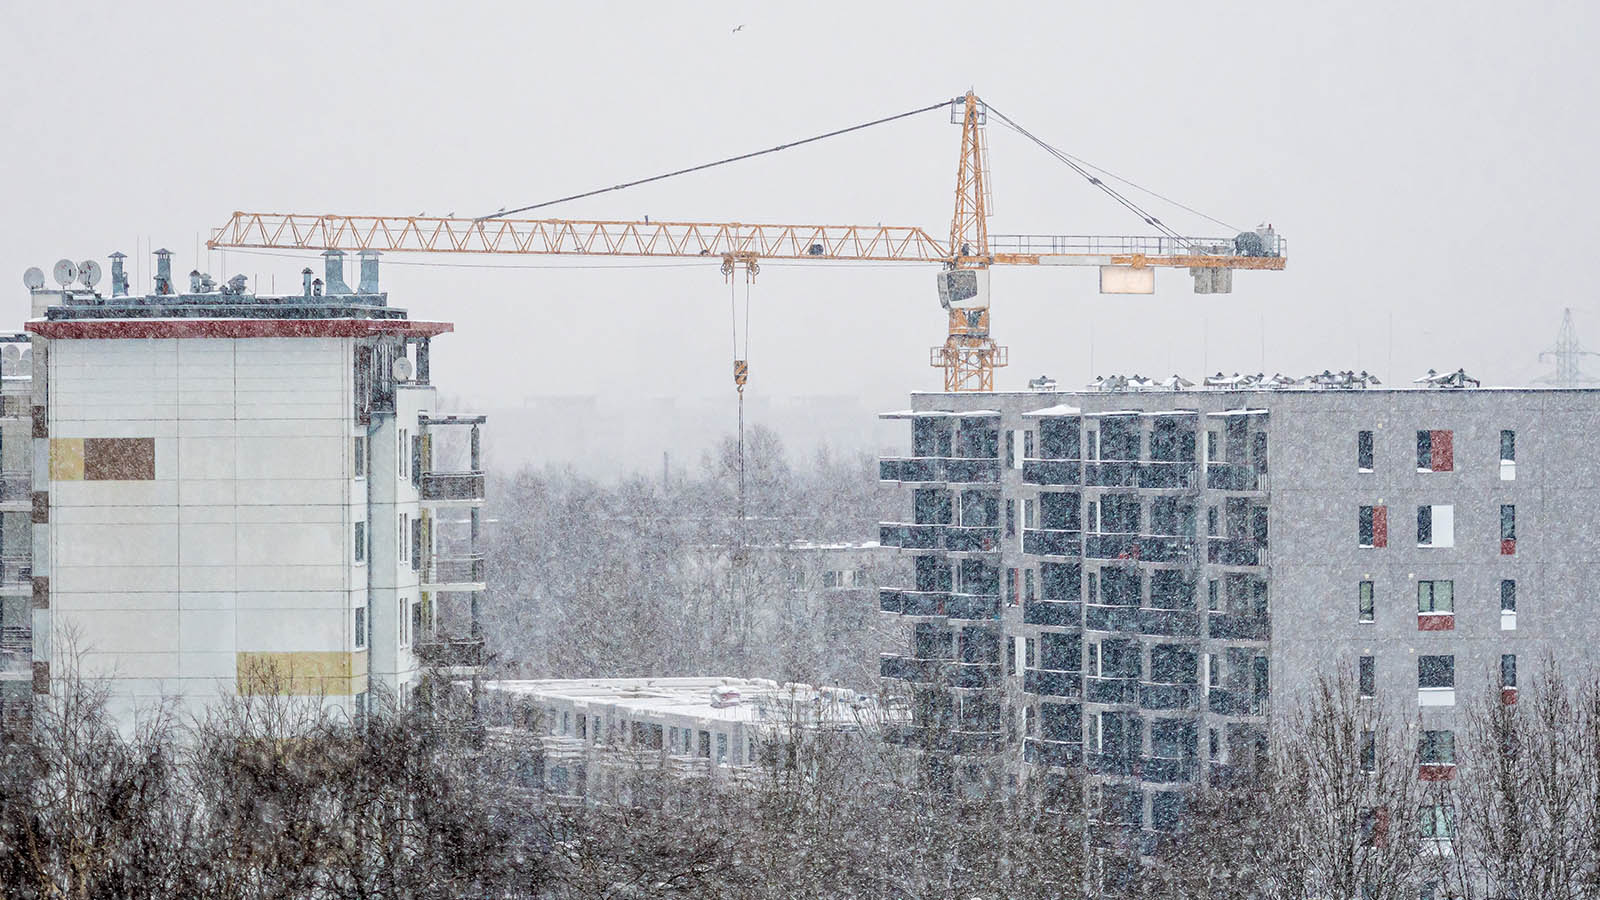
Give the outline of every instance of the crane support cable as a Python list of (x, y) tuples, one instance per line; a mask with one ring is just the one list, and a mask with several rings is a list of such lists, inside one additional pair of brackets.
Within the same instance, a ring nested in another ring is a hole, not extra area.
[(800, 146), (935, 110), (948, 107), (953, 101), (946, 99), (930, 105), (768, 148), (620, 184), (511, 209), (503, 209), (491, 214), (476, 217), (477, 221), (490, 220), (632, 187), (709, 169)]
[[(1084, 164), (1038, 137), (995, 108), (992, 104), (987, 104), (987, 110), (1015, 131), (1036, 144), (1059, 161), (1071, 168), (1122, 206), (1141, 218), (1164, 235), (1186, 246), (1193, 246), (1193, 242), (1179, 234), (1155, 216), (1087, 170)], [(1133, 184), (1117, 176), (1113, 176), (1126, 183)], [(1215, 222), (1212, 217), (1196, 213)]]

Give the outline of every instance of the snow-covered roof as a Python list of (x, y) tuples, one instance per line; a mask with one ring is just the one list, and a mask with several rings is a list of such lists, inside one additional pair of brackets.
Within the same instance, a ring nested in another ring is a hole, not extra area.
[(919, 411), (907, 409), (903, 410), (879, 413), (878, 418), (883, 419), (937, 418), (954, 415), (947, 411), (937, 411), (927, 410)]
[(1084, 413), (1085, 418), (1126, 417), (1135, 417), (1141, 415), (1142, 411), (1138, 410), (1125, 409), (1123, 410), (1099, 411), (1095, 412)]
[(872, 699), (849, 689), (821, 687), (795, 683), (780, 684), (772, 680), (717, 677), (503, 680), (484, 682), (484, 688), (497, 694), (539, 703), (562, 702), (581, 710), (613, 709), (625, 718), (641, 721), (688, 718), (707, 723), (769, 722), (778, 725), (792, 720), (794, 713), (820, 712), (825, 720), (849, 725), (855, 721), (854, 710), (874, 705)]
[(1065, 404), (1058, 405), (1022, 413), (1022, 418), (1068, 416), (1077, 416), (1081, 414), (1080, 408)]
[(1246, 408), (1237, 408), (1223, 411), (1206, 413), (1211, 417), (1230, 417), (1254, 415), (1264, 415), (1269, 413), (1268, 409)]
[(1195, 409), (1171, 409), (1169, 410), (1158, 410), (1141, 412), (1141, 416), (1156, 418), (1187, 416), (1198, 416), (1199, 411)]

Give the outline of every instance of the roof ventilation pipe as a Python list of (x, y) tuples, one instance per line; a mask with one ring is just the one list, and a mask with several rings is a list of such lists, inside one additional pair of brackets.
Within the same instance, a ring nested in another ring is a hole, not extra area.
[(127, 256), (118, 250), (110, 254), (111, 264), (111, 285), (113, 297), (127, 296), (129, 284), (124, 268), (123, 260)]
[(361, 250), (359, 254), (360, 262), (360, 275), (357, 293), (366, 295), (379, 293), (378, 263), (379, 251), (373, 250)]
[(330, 249), (323, 253), (325, 260), (325, 274), (324, 278), (325, 290), (328, 295), (348, 295), (353, 293), (343, 279), (344, 252), (336, 249)]
[(173, 295), (173, 288), (171, 270), (171, 251), (163, 248), (155, 251), (157, 266), (155, 281), (155, 294), (160, 295)]
[(303, 297), (310, 298), (313, 293), (313, 270), (309, 267), (302, 269), (303, 283)]

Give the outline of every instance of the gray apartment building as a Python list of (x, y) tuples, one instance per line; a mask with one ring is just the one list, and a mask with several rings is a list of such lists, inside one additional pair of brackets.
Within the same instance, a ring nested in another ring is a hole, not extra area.
[(1082, 392), (913, 393), (911, 409), (883, 415), (910, 422), (910, 454), (881, 460), (880, 478), (906, 488), (906, 521), (881, 524), (881, 542), (910, 557), (909, 583), (880, 591), (880, 607), (908, 625), (910, 646), (881, 660), (881, 676), (914, 688), (914, 723), (901, 734), (933, 753), (953, 785), (1000, 770), (1067, 782), (1065, 772), (1088, 777), (1090, 833), (1117, 847), (1134, 831), (1147, 852), (1181, 819), (1183, 787), (1266, 752), (1274, 709), (1291, 709), (1321, 674), (1351, 673), (1363, 693), (1419, 710), (1424, 778), (1452, 778), (1458, 710), (1486, 690), (1514, 702), (1519, 669), (1550, 652), (1566, 659), (1600, 639), (1600, 625), (1581, 611), (1599, 587), (1592, 565), (1600, 468), (1584, 450), (1600, 409), (1600, 390), (1482, 389), (1463, 376), (1395, 390), (1347, 373), (1302, 379), (1208, 379), (1205, 386), (1117, 378)]

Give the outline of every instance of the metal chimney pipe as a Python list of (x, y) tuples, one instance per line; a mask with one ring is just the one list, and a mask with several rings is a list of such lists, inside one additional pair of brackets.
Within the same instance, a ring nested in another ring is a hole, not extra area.
[(324, 277), (325, 291), (328, 295), (347, 295), (353, 293), (343, 279), (344, 252), (336, 249), (330, 249), (323, 253), (325, 260), (325, 273)]
[(361, 250), (359, 254), (360, 260), (360, 275), (357, 292), (362, 295), (379, 293), (378, 263), (379, 251), (373, 250)]
[(155, 294), (160, 295), (170, 295), (174, 293), (171, 274), (171, 261), (172, 251), (163, 248), (155, 251), (157, 270), (155, 278)]
[(307, 298), (311, 298), (313, 291), (313, 270), (309, 267), (302, 269), (303, 283), (303, 296)]
[(127, 256), (119, 251), (115, 251), (110, 255), (111, 263), (111, 279), (112, 297), (119, 297), (126, 296), (128, 292), (128, 280), (125, 274), (123, 260)]

